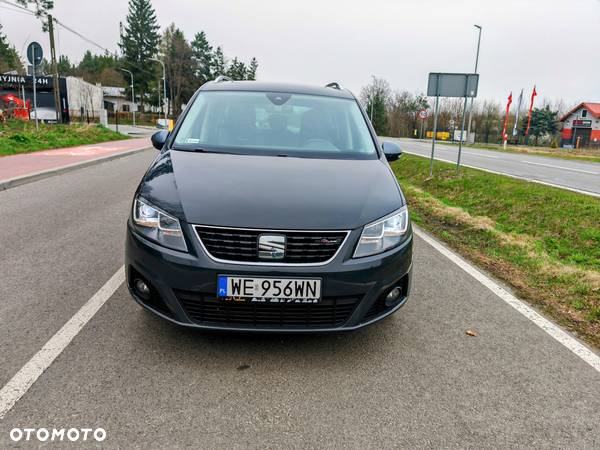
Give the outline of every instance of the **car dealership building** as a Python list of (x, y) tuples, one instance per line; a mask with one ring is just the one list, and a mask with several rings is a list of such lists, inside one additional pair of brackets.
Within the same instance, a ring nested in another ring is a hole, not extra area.
[(563, 125), (561, 137), (561, 145), (564, 147), (576, 148), (587, 147), (596, 147), (600, 148), (600, 103), (582, 102), (566, 114), (560, 119)]

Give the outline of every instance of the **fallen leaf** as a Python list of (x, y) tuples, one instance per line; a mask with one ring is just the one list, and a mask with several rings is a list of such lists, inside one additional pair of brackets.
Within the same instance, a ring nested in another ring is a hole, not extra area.
[(467, 329), (465, 333), (469, 336), (475, 337), (478, 336), (478, 333), (475, 331), (471, 329)]

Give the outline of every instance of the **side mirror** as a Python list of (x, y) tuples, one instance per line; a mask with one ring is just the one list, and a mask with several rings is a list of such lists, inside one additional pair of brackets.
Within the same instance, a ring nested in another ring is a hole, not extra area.
[(169, 131), (164, 130), (154, 133), (151, 137), (151, 141), (153, 146), (158, 150), (162, 150), (167, 139), (169, 135)]
[(402, 154), (402, 151), (399, 145), (393, 142), (389, 141), (384, 141), (382, 144), (383, 151), (388, 161), (397, 161)]

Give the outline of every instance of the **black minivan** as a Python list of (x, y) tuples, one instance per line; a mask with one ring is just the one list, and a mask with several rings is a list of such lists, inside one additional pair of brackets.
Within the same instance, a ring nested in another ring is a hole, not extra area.
[(221, 76), (215, 81), (203, 85), (195, 94), (172, 132), (160, 131), (152, 137), (153, 144), (160, 152), (142, 179), (133, 200), (126, 241), (126, 271), (129, 290), (136, 301), (155, 314), (180, 325), (208, 329), (291, 332), (353, 330), (375, 322), (397, 311), (406, 301), (411, 288), (412, 232), (406, 201), (388, 162), (400, 157), (400, 148), (390, 141), (380, 144), (365, 112), (353, 94), (334, 83), (321, 87), (230, 80)]

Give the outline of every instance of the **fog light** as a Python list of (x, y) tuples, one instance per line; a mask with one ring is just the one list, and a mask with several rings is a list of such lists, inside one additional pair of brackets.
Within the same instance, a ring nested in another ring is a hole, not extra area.
[(138, 294), (146, 300), (150, 298), (151, 292), (149, 287), (144, 281), (140, 279), (136, 279), (134, 282), (135, 289)]
[(385, 305), (389, 307), (390, 306), (394, 305), (400, 298), (401, 294), (401, 288), (399, 287), (394, 287), (388, 294), (385, 299)]

